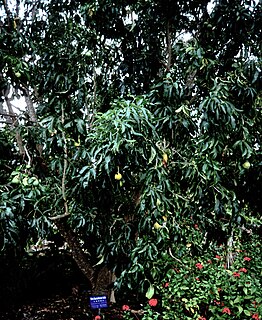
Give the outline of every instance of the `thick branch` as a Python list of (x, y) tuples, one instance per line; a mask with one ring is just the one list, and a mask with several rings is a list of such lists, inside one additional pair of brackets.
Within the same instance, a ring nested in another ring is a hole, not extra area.
[(5, 0), (3, 0), (4, 9), (7, 17), (8, 28), (9, 27), (11, 26), (10, 19), (11, 21), (11, 15), (12, 17), (11, 10), (10, 12), (9, 8), (7, 4), (7, 1)]
[(29, 118), (32, 123), (37, 123), (37, 118), (34, 106), (33, 107), (33, 102), (30, 96), (29, 90), (25, 87), (21, 87), (21, 89), (24, 95), (27, 108), (28, 114), (29, 114)]
[[(8, 86), (4, 92), (3, 92), (6, 104), (8, 108), (9, 114), (11, 117), (13, 126), (16, 127), (17, 127), (18, 124), (16, 118), (16, 114), (14, 113), (10, 99), (8, 96), (10, 91), (10, 87)], [(25, 150), (23, 145), (22, 138), (18, 130), (16, 130), (16, 139), (18, 146), (20, 154), (21, 155), (24, 157), (25, 155)]]
[[(68, 208), (68, 204), (66, 194), (66, 173), (68, 165), (68, 153), (66, 136), (64, 131), (62, 131), (62, 136), (64, 144), (63, 150), (64, 152), (64, 162), (62, 178), (62, 183), (61, 181), (62, 187), (61, 185), (62, 192), (62, 196), (64, 203), (64, 212), (63, 214), (48, 218), (53, 221), (61, 219), (70, 215), (69, 209)], [(64, 108), (62, 105), (62, 110), (61, 121), (62, 125), (64, 124), (65, 120)]]
[(86, 256), (83, 251), (80, 244), (79, 240), (76, 235), (72, 230), (67, 224), (67, 220), (60, 219), (55, 222), (55, 223), (60, 233), (61, 234), (71, 250), (72, 256), (75, 261), (80, 269), (90, 282), (92, 288), (95, 286), (93, 278), (94, 276), (94, 272), (93, 268), (89, 262), (87, 260)]
[(0, 112), (0, 116), (4, 116), (6, 118), (11, 118), (14, 117), (12, 118), (17, 118), (18, 116), (14, 114), (4, 113), (6, 112)]

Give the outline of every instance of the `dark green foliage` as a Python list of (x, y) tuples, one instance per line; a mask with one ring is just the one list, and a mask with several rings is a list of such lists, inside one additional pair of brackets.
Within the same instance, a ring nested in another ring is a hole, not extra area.
[[(17, 22), (15, 10), (5, 10), (0, 33), (1, 46), (0, 53), (0, 82), (3, 89), (10, 85), (16, 95), (25, 96), (29, 93), (37, 111), (38, 123), (33, 123), (29, 111), (11, 127), (1, 127), (0, 149), (4, 151), (0, 165), (8, 170), (1, 172), (0, 224), (2, 246), (18, 243), (21, 230), (28, 230), (28, 239), (36, 237), (37, 233), (46, 236), (54, 231), (52, 218), (67, 213), (67, 223), (78, 233), (93, 265), (99, 261), (115, 269), (121, 281), (131, 288), (150, 292), (160, 280), (166, 263), (156, 263), (170, 256), (199, 255), (214, 244), (226, 244), (239, 238), (250, 241), (252, 232), (260, 234), (261, 226), (260, 216), (261, 192), (261, 67), (260, 44), (261, 26), (260, 3), (256, 1), (216, 1), (211, 9), (209, 1), (48, 1), (35, 4), (25, 1), (26, 15)], [(19, 132), (26, 150), (23, 156), (19, 155), (13, 127)], [(119, 181), (114, 176), (119, 173), (123, 176)]]

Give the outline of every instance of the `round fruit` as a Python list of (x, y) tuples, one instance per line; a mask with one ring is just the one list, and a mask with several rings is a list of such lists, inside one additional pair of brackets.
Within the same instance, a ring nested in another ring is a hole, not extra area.
[(243, 163), (242, 167), (243, 165), (243, 168), (248, 169), (249, 169), (251, 165), (249, 161), (245, 161), (247, 162)]
[(19, 78), (21, 77), (21, 73), (20, 72), (16, 72), (15, 75), (18, 79)]
[(154, 225), (155, 230), (156, 229), (160, 229), (161, 227), (161, 226), (157, 221)]
[(117, 172), (119, 173), (115, 174), (115, 179), (117, 180), (121, 180), (122, 176), (121, 173)]

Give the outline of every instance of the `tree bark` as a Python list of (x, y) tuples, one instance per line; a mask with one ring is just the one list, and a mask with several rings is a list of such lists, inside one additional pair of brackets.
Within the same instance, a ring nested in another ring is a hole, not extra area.
[(72, 257), (76, 263), (77, 265), (86, 277), (90, 283), (91, 289), (95, 288), (94, 274), (94, 270), (90, 263), (88, 261), (86, 256), (81, 247), (80, 241), (79, 240), (77, 236), (73, 231), (68, 225), (67, 223), (67, 219), (59, 219), (54, 222), (58, 229), (58, 230), (63, 237), (64, 239), (67, 243), (71, 251)]
[[(10, 92), (10, 86), (8, 85), (6, 89), (5, 89), (3, 93), (8, 110), (9, 114), (8, 114), (4, 117), (10, 117), (12, 121), (12, 125), (15, 127), (16, 127), (18, 126), (17, 121), (17, 116), (14, 112), (13, 109), (9, 96), (8, 96)], [(15, 134), (17, 143), (19, 150), (20, 155), (23, 157), (25, 156), (25, 149), (23, 145), (22, 138), (18, 130), (16, 130)]]

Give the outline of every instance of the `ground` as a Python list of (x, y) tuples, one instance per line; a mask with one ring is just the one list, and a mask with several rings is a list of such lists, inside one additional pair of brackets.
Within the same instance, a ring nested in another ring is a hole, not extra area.
[[(62, 296), (64, 295), (55, 295), (49, 298), (45, 298), (21, 304), (11, 305), (2, 312), (0, 308), (0, 319), (3, 320), (63, 320), (79, 320), (92, 319), (98, 314), (98, 310), (91, 310), (89, 304), (89, 299), (87, 295), (84, 291), (83, 293), (76, 295)], [(105, 315), (107, 319), (121, 319), (121, 314), (120, 307), (115, 304), (110, 306), (106, 309), (102, 309), (101, 313)]]

